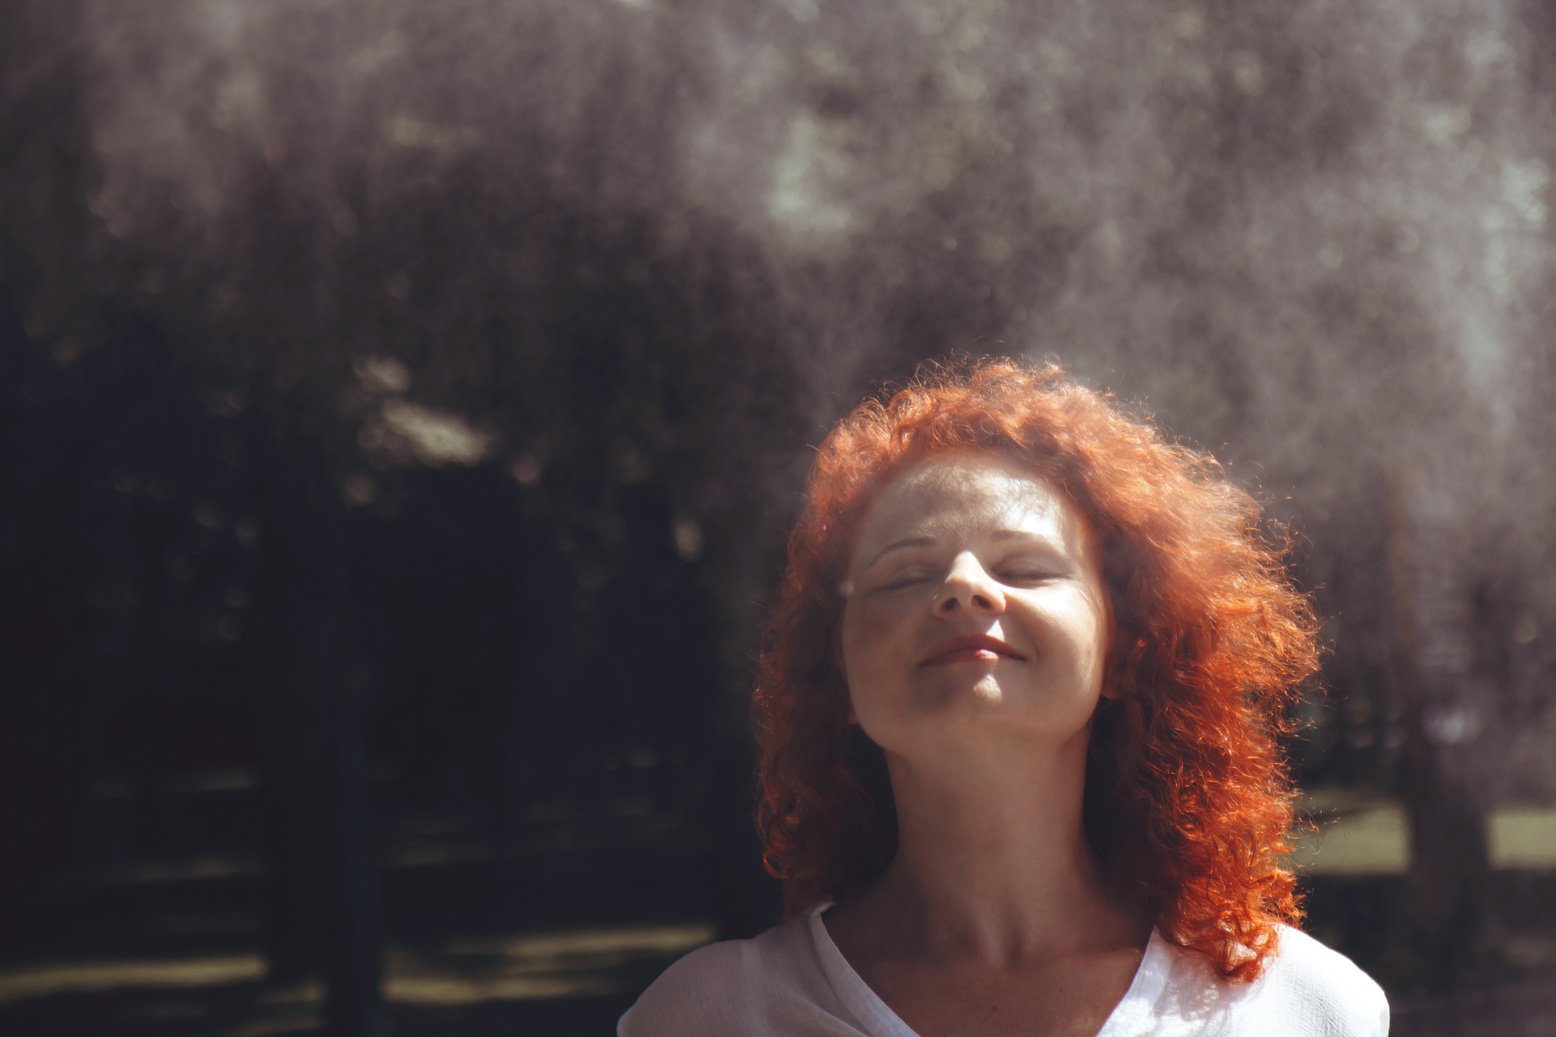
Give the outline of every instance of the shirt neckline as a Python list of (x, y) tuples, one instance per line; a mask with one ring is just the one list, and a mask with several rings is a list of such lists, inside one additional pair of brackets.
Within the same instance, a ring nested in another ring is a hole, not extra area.
[[(837, 947), (825, 926), (821, 915), (836, 902), (827, 897), (807, 909), (806, 919), (815, 951), (825, 974), (839, 1000), (872, 1037), (919, 1037), (863, 980)], [(1112, 1037), (1128, 1032), (1131, 1023), (1150, 1014), (1166, 985), (1172, 959), (1165, 938), (1153, 927), (1139, 965), (1128, 987), (1103, 1024), (1095, 1037)]]

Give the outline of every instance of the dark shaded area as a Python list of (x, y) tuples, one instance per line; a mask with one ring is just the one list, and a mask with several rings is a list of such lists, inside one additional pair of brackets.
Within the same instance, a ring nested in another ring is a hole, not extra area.
[[(227, 1034), (260, 1018), (284, 1031), (599, 1033), (694, 933), (656, 944), (655, 928), (693, 921), (727, 937), (760, 931), (778, 915), (749, 822), (751, 751), (744, 704), (761, 616), (813, 442), (867, 388), (953, 350), (1053, 353), (1091, 381), (1149, 399), (1168, 429), (1213, 449), (1295, 526), (1298, 576), (1317, 591), (1334, 647), (1295, 759), (1305, 782), (1399, 797), (1413, 824), (1409, 876), (1314, 879), (1313, 926), (1385, 980), (1407, 1009), (1399, 1032), (1470, 1032), (1488, 990), (1549, 1013), (1524, 992), (1556, 959), (1549, 870), (1493, 868), (1486, 818), (1499, 802), (1551, 803), (1552, 544), (1550, 287), (1550, 82), (1556, 27), (1540, 6), (1495, 5), (1501, 24), (1431, 3), (1408, 35), (1387, 7), (1337, 37), (1307, 5), (1197, 5), (1099, 28), (1042, 6), (850, 4), (849, 12), (750, 2), (413, 5), (359, 1), (330, 5), (169, 4), (157, 25), (112, 4), (17, 2), (0, 10), (0, 592), (7, 598), (0, 751), (0, 1030)], [(259, 966), (180, 994), (171, 979), (17, 993), (4, 979), (43, 966), (248, 955)], [(598, 930), (595, 949), (458, 951), (457, 941)]]

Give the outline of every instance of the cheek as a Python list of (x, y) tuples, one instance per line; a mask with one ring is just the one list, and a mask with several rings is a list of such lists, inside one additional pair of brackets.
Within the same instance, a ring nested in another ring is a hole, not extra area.
[(844, 678), (847, 701), (847, 720), (879, 743), (889, 725), (885, 720), (892, 712), (890, 688), (893, 679), (887, 668), (888, 661), (895, 656), (885, 638), (890, 626), (875, 609), (849, 609), (840, 625), (836, 642), (838, 649), (838, 667)]
[(839, 668), (852, 691), (855, 682), (856, 672), (864, 661), (869, 640), (861, 636), (861, 619), (856, 608), (850, 604), (844, 615), (835, 639), (836, 657)]
[(853, 696), (868, 692), (879, 678), (882, 659), (893, 655), (892, 634), (902, 626), (889, 609), (881, 607), (879, 603), (857, 604), (851, 602), (844, 614), (838, 638), (839, 664)]
[(858, 665), (881, 651), (882, 643), (886, 643), (898, 623), (890, 614), (890, 609), (885, 609), (878, 603), (855, 603), (851, 601), (843, 612), (843, 619), (839, 634), (839, 644), (842, 648), (843, 658), (851, 665)]
[(1084, 647), (1083, 663), (1087, 670), (1089, 681), (1094, 684), (1103, 696), (1110, 697), (1105, 678), (1108, 648), (1111, 634), (1111, 623), (1106, 607), (1097, 607), (1094, 602), (1083, 622), (1077, 624), (1077, 637)]

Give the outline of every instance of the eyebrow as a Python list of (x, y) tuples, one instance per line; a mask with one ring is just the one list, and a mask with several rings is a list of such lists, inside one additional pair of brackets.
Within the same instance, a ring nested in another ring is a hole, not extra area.
[(898, 550), (916, 547), (923, 547), (932, 546), (937, 542), (935, 538), (927, 535), (921, 535), (902, 539), (886, 546), (875, 555), (866, 565), (866, 569), (876, 564), (880, 559), (888, 554)]
[[(1025, 530), (1003, 528), (996, 530), (990, 535), (990, 539), (997, 542), (1010, 541), (1020, 541), (1063, 553), (1068, 553), (1067, 546), (1057, 542), (1050, 536)], [(873, 566), (889, 553), (903, 549), (934, 546), (938, 542), (934, 536), (918, 535), (905, 538), (892, 543), (880, 550), (866, 565), (866, 569)]]
[(997, 541), (1014, 540), (1037, 541), (1044, 543), (1053, 543), (1053, 539), (1047, 535), (1026, 530), (1010, 529), (998, 529), (991, 534), (991, 539)]

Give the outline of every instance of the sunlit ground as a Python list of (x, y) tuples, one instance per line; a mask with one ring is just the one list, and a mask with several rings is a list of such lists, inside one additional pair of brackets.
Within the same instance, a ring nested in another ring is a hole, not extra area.
[(387, 956), (385, 992), (389, 1002), (398, 1005), (441, 1007), (505, 1001), (529, 1001), (609, 995), (635, 991), (631, 979), (641, 974), (644, 962), (656, 965), (712, 940), (715, 929), (708, 924), (590, 928), (561, 932), (450, 940), (431, 949), (392, 948)]
[[(713, 937), (711, 924), (601, 926), (501, 935), (463, 936), (387, 948), (384, 960), (384, 984), (390, 1028), (397, 1035), (433, 1033), (567, 1035), (609, 1032), (616, 1016), (668, 961)], [(268, 1037), (315, 1032), (319, 1026), (321, 990), (317, 984), (279, 985), (265, 982), (263, 961), (256, 952), (196, 955), (138, 955), (30, 962), (0, 968), (0, 1034), (13, 1035), (68, 1033)], [(1495, 1012), (1499, 1037), (1531, 1037), (1556, 1033), (1556, 933), (1501, 926), (1498, 949), (1506, 980), (1445, 995), (1422, 989), (1393, 989), (1397, 1037), (1481, 1033), (1488, 1013)], [(1365, 883), (1401, 875), (1407, 860), (1407, 835), (1402, 811), (1391, 801), (1320, 792), (1307, 805), (1319, 827), (1299, 835), (1296, 861), (1316, 882)], [(1556, 871), (1556, 807), (1521, 805), (1498, 809), (1489, 823), (1493, 866), (1505, 874), (1528, 875), (1531, 890), (1550, 891)]]
[[(711, 924), (599, 927), (559, 932), (458, 939), (416, 948), (393, 946), (385, 954), (385, 994), (394, 1033), (513, 1033), (567, 1035), (606, 1031), (627, 1002), (670, 960), (714, 937)], [(0, 971), (0, 1034), (71, 1033), (218, 1035), (222, 1037), (273, 1037), (314, 1032), (319, 1026), (322, 989), (317, 983), (284, 985), (264, 983), (264, 963), (259, 955), (144, 956), (33, 964)]]
[[(1355, 875), (1403, 873), (1408, 863), (1408, 828), (1403, 808), (1395, 801), (1336, 793), (1318, 793), (1308, 798), (1307, 807), (1317, 829), (1298, 829), (1295, 858), (1304, 871), (1312, 874)], [(1489, 821), (1489, 849), (1492, 866), (1498, 869), (1556, 869), (1556, 807), (1510, 805), (1495, 809)]]

